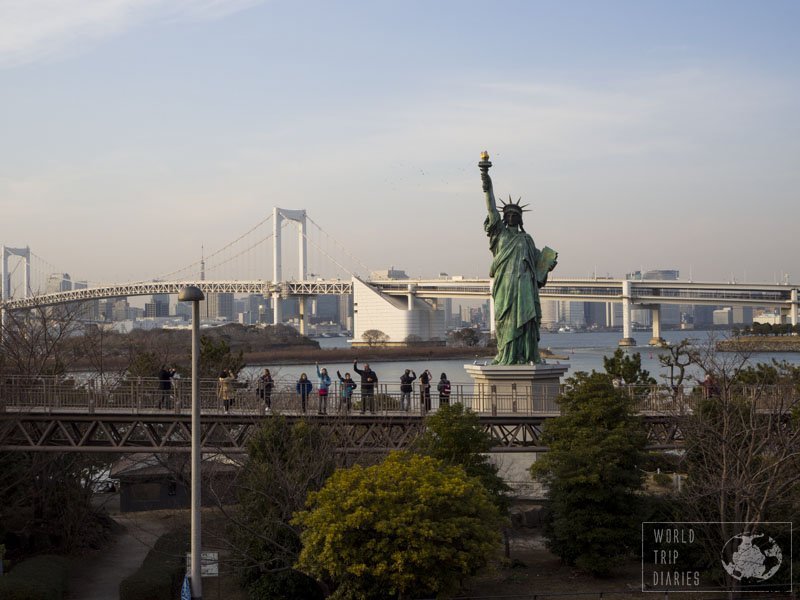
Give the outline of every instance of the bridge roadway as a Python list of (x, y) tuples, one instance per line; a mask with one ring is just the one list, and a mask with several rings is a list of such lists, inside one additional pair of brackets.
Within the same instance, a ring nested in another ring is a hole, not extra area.
[[(700, 282), (669, 280), (637, 280), (550, 278), (548, 285), (541, 290), (542, 297), (551, 300), (568, 300), (598, 302), (622, 302), (625, 298), (635, 305), (676, 304), (750, 306), (769, 306), (798, 309), (797, 288), (789, 285), (776, 284)], [(0, 309), (11, 310), (54, 305), (86, 300), (159, 294), (177, 294), (185, 285), (195, 285), (206, 293), (231, 293), (294, 296), (339, 295), (352, 293), (352, 282), (339, 280), (271, 282), (263, 280), (241, 281), (160, 281), (114, 284), (7, 300), (0, 304)], [(365, 282), (386, 294), (406, 296), (411, 290), (414, 295), (426, 299), (471, 297), (490, 299), (490, 279), (452, 279), (369, 280)]]
[[(28, 382), (21, 379), (0, 384), (0, 450), (55, 452), (181, 453), (190, 451), (191, 438), (190, 389), (183, 381), (179, 389), (161, 393), (156, 380), (123, 382), (102, 390), (92, 384), (77, 385), (73, 382), (39, 379)], [(359, 413), (360, 399), (355, 397), (353, 411), (341, 414), (332, 403), (328, 415), (316, 414), (317, 398), (309, 399), (309, 414), (302, 413), (297, 395), (288, 391), (275, 392), (272, 397), (272, 411), (267, 411), (252, 389), (240, 388), (233, 406), (226, 412), (216, 393), (216, 381), (201, 381), (202, 433), (202, 452), (246, 453), (247, 441), (262, 421), (279, 414), (291, 421), (307, 419), (328, 429), (337, 441), (337, 447), (344, 452), (383, 452), (407, 447), (423, 430), (425, 417), (418, 395), (413, 399), (410, 412), (399, 411), (400, 392), (378, 391), (376, 413)], [(496, 440), (494, 452), (533, 452), (546, 450), (541, 441), (541, 434), (546, 422), (559, 414), (554, 399), (530, 398), (523, 396), (475, 395), (458, 392), (451, 399), (474, 409), (484, 430)], [(642, 400), (642, 416), (651, 449), (673, 448), (681, 442), (680, 421), (688, 406), (688, 398), (674, 398), (662, 388), (651, 388)]]
[[(652, 345), (662, 345), (660, 315), (660, 307), (664, 304), (765, 307), (776, 307), (787, 315), (792, 326), (798, 324), (798, 288), (788, 285), (768, 284), (692, 282), (669, 280), (561, 279), (553, 277), (541, 291), (542, 299), (615, 303), (622, 303), (622, 339), (619, 345), (635, 345), (632, 335), (631, 309), (636, 306), (650, 309), (652, 317)], [(177, 294), (185, 285), (196, 285), (205, 293), (256, 293), (264, 296), (303, 297), (350, 294), (353, 289), (353, 281), (300, 281), (274, 282), (261, 280), (249, 281), (172, 281), (138, 282), (95, 287), (7, 300), (0, 305), (0, 311), (5, 317), (5, 311), (105, 298), (159, 294)], [(411, 296), (434, 300), (444, 298), (478, 298), (491, 300), (491, 281), (487, 279), (442, 278), (406, 280), (372, 280), (365, 282), (386, 296)], [(355, 318), (369, 318), (362, 308)], [(305, 332), (305, 312), (303, 312), (301, 332)], [(610, 321), (613, 325), (613, 311), (609, 311)]]

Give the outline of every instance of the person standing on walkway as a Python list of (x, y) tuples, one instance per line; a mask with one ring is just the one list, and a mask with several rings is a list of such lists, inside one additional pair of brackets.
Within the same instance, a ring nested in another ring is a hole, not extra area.
[(223, 370), (220, 374), (218, 380), (218, 386), (217, 391), (218, 399), (222, 401), (225, 413), (228, 413), (233, 402), (233, 381), (235, 380), (235, 376), (228, 370)]
[(412, 383), (417, 377), (414, 371), (406, 368), (404, 374), (400, 377), (401, 404), (401, 410), (407, 412), (410, 410), (411, 400), (413, 389)]
[(427, 368), (419, 377), (420, 390), (421, 396), (421, 403), (426, 413), (431, 410), (431, 399), (430, 394), (432, 375)]
[(351, 400), (353, 392), (357, 387), (357, 384), (352, 380), (349, 372), (346, 372), (343, 378), (337, 369), (337, 376), (341, 386), (340, 393), (340, 401), (338, 409), (340, 413), (343, 405), (344, 406), (346, 415), (351, 409)]
[(315, 362), (318, 380), (318, 393), (319, 399), (318, 410), (318, 414), (327, 414), (327, 401), (329, 388), (331, 383), (331, 379), (326, 368), (320, 369), (319, 364)]
[(265, 405), (267, 412), (271, 411), (271, 396), (274, 385), (274, 381), (268, 368), (265, 368), (263, 374), (259, 377), (257, 387), (258, 395)]
[(357, 367), (358, 361), (356, 358), (353, 365), (354, 371), (361, 376), (362, 399), (361, 414), (365, 414), (368, 403), (372, 414), (375, 414), (374, 389), (378, 381), (378, 378), (376, 374), (370, 367), (368, 363), (364, 363), (364, 369), (362, 370)]
[(441, 373), (440, 379), (438, 384), (437, 389), (439, 393), (439, 407), (449, 405), (450, 399), (451, 389), (451, 385), (445, 373)]
[(162, 365), (159, 371), (158, 377), (159, 381), (159, 400), (158, 409), (166, 408), (170, 409), (170, 392), (172, 388), (172, 378), (176, 372), (175, 369), (169, 369), (166, 365)]
[(302, 413), (306, 414), (307, 406), (307, 400), (313, 388), (313, 384), (308, 379), (306, 373), (302, 372), (296, 386), (296, 391), (300, 396)]

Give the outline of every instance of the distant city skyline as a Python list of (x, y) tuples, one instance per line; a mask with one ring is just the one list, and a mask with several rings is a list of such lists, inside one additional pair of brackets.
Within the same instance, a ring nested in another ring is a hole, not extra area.
[[(526, 2), (282, 3), (251, 0), (0, 1), (0, 93), (4, 100), (0, 171), (0, 243), (30, 249), (76, 281), (127, 281), (148, 279), (199, 260), (245, 232), (277, 207), (301, 208), (372, 271), (396, 267), (417, 278), (441, 273), (485, 278), (491, 258), (482, 226), (485, 213), (477, 164), (481, 150), (490, 152), (496, 192), (532, 203), (524, 224), (539, 246), (550, 245), (560, 253), (554, 277), (622, 276), (636, 270), (676, 269), (695, 280), (800, 281), (796, 265), (800, 142), (799, 4), (788, 1), (753, 3)], [(308, 269), (326, 276), (323, 262)], [(263, 278), (271, 278), (271, 265), (265, 261)]]

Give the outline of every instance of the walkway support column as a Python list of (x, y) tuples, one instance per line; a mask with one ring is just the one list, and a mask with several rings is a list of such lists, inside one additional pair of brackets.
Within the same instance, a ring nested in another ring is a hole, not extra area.
[(652, 336), (649, 342), (649, 346), (654, 346), (661, 347), (666, 345), (666, 342), (661, 335), (660, 312), (660, 305), (656, 304), (650, 306), (652, 323)]
[(628, 280), (622, 280), (622, 295), (623, 329), (623, 337), (619, 342), (619, 346), (636, 346), (636, 341), (632, 338), (631, 317), (630, 311), (631, 305), (631, 282)]

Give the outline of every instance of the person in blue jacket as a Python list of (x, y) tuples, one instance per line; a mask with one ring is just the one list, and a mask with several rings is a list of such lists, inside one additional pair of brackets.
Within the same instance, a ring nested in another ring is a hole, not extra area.
[(329, 388), (331, 384), (331, 379), (327, 372), (327, 368), (320, 368), (317, 362), (316, 364), (316, 368), (318, 380), (318, 393), (319, 399), (318, 410), (318, 414), (327, 414), (327, 401)]
[(351, 409), (351, 401), (353, 392), (357, 387), (357, 385), (351, 377), (349, 372), (346, 372), (344, 378), (337, 369), (337, 376), (339, 380), (341, 388), (340, 391), (341, 398), (339, 408), (340, 413), (343, 405), (345, 408), (345, 412), (349, 413)]
[(313, 388), (313, 384), (308, 379), (306, 373), (301, 373), (300, 377), (296, 385), (296, 392), (300, 395), (301, 401), (301, 408), (303, 413), (306, 413), (307, 407), (307, 400)]

